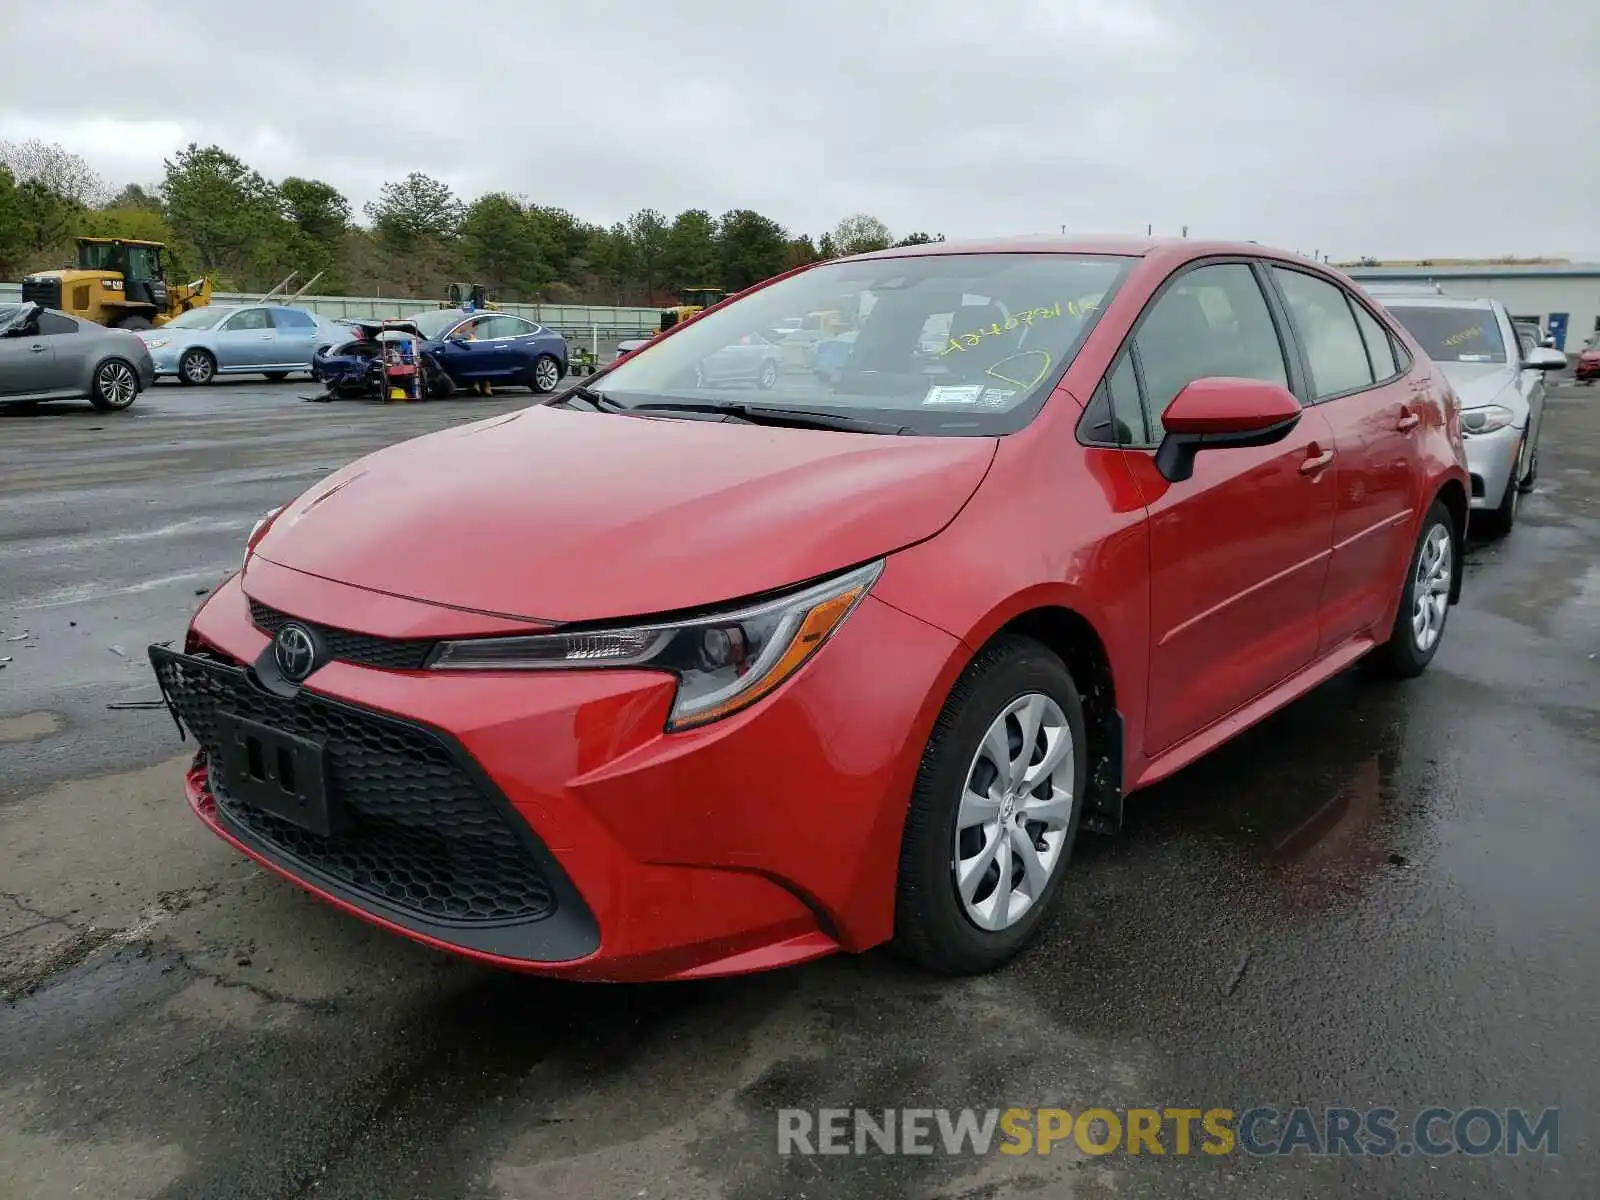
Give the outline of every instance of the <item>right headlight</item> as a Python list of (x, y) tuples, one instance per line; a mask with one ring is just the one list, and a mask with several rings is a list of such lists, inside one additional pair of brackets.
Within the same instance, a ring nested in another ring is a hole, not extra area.
[(442, 643), (428, 665), (434, 670), (562, 670), (625, 667), (668, 672), (678, 679), (678, 688), (666, 728), (675, 731), (709, 723), (740, 711), (774, 690), (812, 657), (864, 597), (882, 570), (882, 559), (826, 581), (777, 598), (730, 611), (670, 623)]
[(1482, 434), (1495, 431), (1510, 425), (1515, 419), (1514, 412), (1500, 405), (1485, 406), (1462, 410), (1460, 418), (1460, 429), (1465, 434)]

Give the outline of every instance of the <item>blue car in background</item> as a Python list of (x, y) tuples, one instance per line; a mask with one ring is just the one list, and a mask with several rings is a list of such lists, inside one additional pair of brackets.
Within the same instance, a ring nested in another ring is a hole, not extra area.
[[(423, 339), (421, 348), (428, 368), (430, 395), (442, 394), (435, 381), (435, 367), (456, 387), (466, 388), (481, 383), (504, 386), (524, 386), (537, 393), (553, 392), (568, 371), (568, 345), (561, 334), (519, 316), (490, 310), (442, 309), (420, 313), (405, 320)], [(354, 392), (366, 388), (375, 351), (373, 329), (384, 323), (349, 321), (338, 340), (314, 356), (312, 373), (333, 392)]]
[(224, 374), (260, 374), (277, 381), (294, 372), (310, 372), (316, 350), (342, 337), (345, 331), (333, 322), (304, 309), (282, 305), (209, 305), (191, 310), (157, 328), (137, 332), (150, 352), (157, 377), (175, 377), (184, 384), (205, 385)]

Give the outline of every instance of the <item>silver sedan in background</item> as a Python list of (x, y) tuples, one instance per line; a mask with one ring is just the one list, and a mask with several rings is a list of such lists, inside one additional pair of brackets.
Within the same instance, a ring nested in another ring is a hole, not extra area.
[(1418, 341), (1459, 395), (1462, 407), (1461, 420), (1472, 487), (1470, 529), (1497, 537), (1506, 535), (1514, 525), (1520, 495), (1532, 490), (1537, 476), (1539, 440), (1545, 404), (1545, 372), (1565, 369), (1568, 360), (1560, 350), (1534, 346), (1521, 339), (1504, 306), (1498, 300), (1383, 294), (1382, 302)]
[(294, 372), (310, 373), (316, 350), (349, 337), (349, 331), (305, 309), (283, 305), (261, 304), (240, 306), (210, 306), (194, 309), (159, 327), (139, 332), (150, 351), (158, 376), (171, 376), (186, 384), (203, 385), (224, 374), (260, 374), (277, 381)]
[(122, 329), (108, 328), (32, 303), (0, 306), (0, 405), (86, 398), (100, 411), (119, 411), (132, 405), (140, 392), (154, 381), (154, 368), (150, 354), (136, 333)]

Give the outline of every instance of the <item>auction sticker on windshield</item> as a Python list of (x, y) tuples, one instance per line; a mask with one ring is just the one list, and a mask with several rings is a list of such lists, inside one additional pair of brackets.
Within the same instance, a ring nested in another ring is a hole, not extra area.
[(953, 386), (949, 385), (935, 386), (930, 389), (922, 402), (924, 406), (957, 405), (975, 405), (984, 391), (984, 384)]

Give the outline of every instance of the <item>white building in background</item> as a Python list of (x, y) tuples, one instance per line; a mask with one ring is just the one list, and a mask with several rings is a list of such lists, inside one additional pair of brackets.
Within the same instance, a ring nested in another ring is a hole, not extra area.
[(1445, 294), (1473, 298), (1493, 298), (1502, 302), (1512, 316), (1536, 318), (1556, 339), (1556, 346), (1573, 355), (1592, 337), (1600, 333), (1600, 264), (1540, 264), (1498, 265), (1490, 264), (1423, 266), (1342, 266), (1338, 268), (1360, 284), (1437, 284)]

